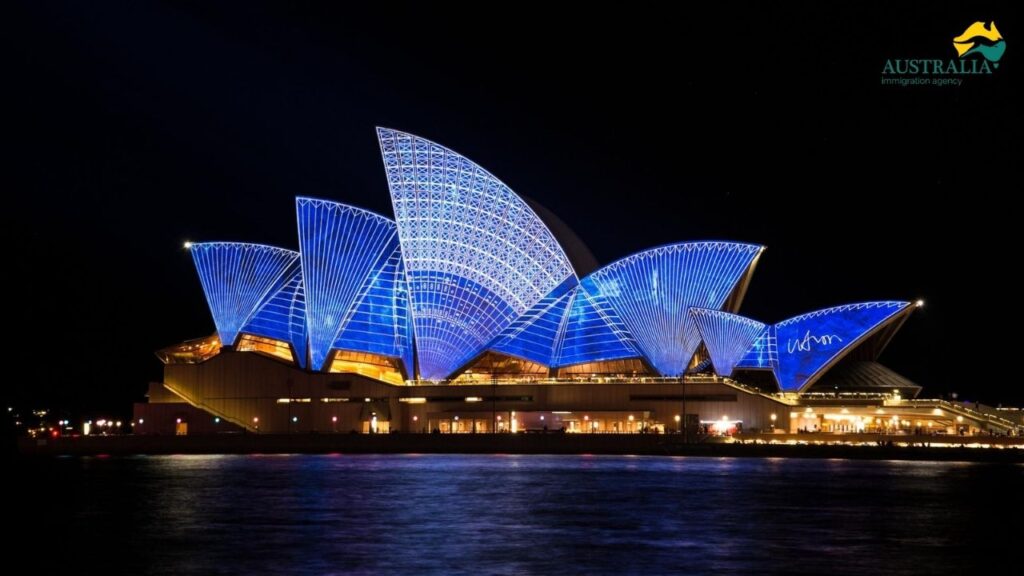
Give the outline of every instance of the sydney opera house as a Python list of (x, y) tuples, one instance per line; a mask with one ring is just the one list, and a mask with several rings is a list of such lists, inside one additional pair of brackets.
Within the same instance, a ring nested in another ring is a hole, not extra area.
[(199, 242), (188, 245), (215, 327), (214, 334), (159, 350), (165, 381), (151, 384), (148, 402), (135, 405), (136, 433), (190, 434), (243, 429), (252, 432), (411, 432), (476, 433), (556, 430), (571, 433), (731, 433), (738, 430), (843, 432), (894, 431), (925, 427), (950, 433), (990, 426), (982, 416), (943, 402), (914, 400), (921, 388), (875, 361), (919, 303), (878, 301), (843, 304), (769, 324), (737, 314), (765, 246), (727, 241), (682, 242), (648, 249), (600, 267), (572, 231), (544, 208), (519, 196), (492, 174), (452, 150), (412, 134), (381, 128), (377, 132), (395, 217), (391, 218), (334, 201), (303, 197), (296, 198), (297, 250), (244, 242)]

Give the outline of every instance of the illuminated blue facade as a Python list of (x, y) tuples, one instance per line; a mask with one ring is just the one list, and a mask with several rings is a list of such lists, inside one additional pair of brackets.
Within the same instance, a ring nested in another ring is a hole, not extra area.
[(405, 284), (405, 274), (400, 251), (397, 243), (383, 267), (369, 277), (356, 300), (356, 304), (350, 319), (339, 334), (333, 346), (334, 349), (367, 352), (401, 359), (406, 372), (411, 376), (413, 367), (412, 346), (412, 326), (409, 316), (409, 306)]
[(290, 267), (290, 272), (286, 273), (287, 279), (282, 287), (257, 311), (249, 322), (242, 328), (241, 332), (288, 342), (291, 346), (296, 360), (300, 367), (306, 367), (307, 342), (305, 310), (305, 300), (300, 263), (297, 259)]
[(882, 301), (853, 304), (816, 311), (786, 320), (775, 325), (775, 335), (778, 347), (778, 364), (776, 374), (780, 387), (785, 391), (802, 391), (808, 387), (830, 366), (843, 355), (851, 350), (880, 328), (911, 310), (909, 302)]
[(881, 329), (905, 318), (912, 309), (909, 302), (891, 301), (880, 301), (845, 305), (803, 314), (763, 328), (735, 368), (747, 370), (771, 370), (782, 391), (797, 392), (806, 390), (830, 367)]
[(710, 357), (716, 373), (723, 376), (730, 376), (734, 368), (747, 351), (751, 349), (756, 339), (764, 332), (765, 324), (728, 312), (693, 307), (690, 312)]
[[(366, 353), (399, 361), (406, 377), (437, 380), (453, 377), (487, 351), (523, 359), (554, 370), (577, 367), (577, 372), (626, 370), (639, 364), (609, 362), (636, 359), (661, 376), (677, 376), (706, 367), (706, 355), (695, 356), (702, 341), (716, 373), (734, 377), (741, 369), (770, 371), (783, 391), (804, 391), (843, 356), (904, 316), (910, 309), (907, 302), (873, 302), (823, 309), (769, 326), (735, 314), (763, 246), (729, 242), (684, 242), (642, 251), (605, 266), (580, 279), (558, 241), (535, 211), (496, 177), (459, 154), (423, 138), (382, 127), (377, 132), (396, 220), (337, 202), (301, 197), (296, 199), (299, 252), (255, 244), (205, 243), (191, 245), (193, 259), (222, 344), (233, 345), (241, 332), (289, 344), (299, 367), (329, 371), (334, 350)], [(383, 365), (379, 361), (347, 354), (341, 370), (363, 361)], [(577, 244), (549, 214), (548, 219), (570, 247)]]
[(574, 291), (571, 308), (565, 323), (564, 333), (556, 352), (554, 366), (568, 366), (585, 363), (640, 357), (635, 341), (617, 314), (602, 301), (594, 297), (588, 287), (593, 289), (589, 277)]
[(646, 359), (661, 375), (682, 375), (700, 343), (700, 335), (688, 312), (691, 307), (720, 309), (751, 269), (763, 246), (725, 242), (695, 242), (669, 245), (638, 253), (596, 271), (588, 277), (594, 287), (590, 296), (604, 301), (620, 316)]
[(542, 221), (525, 202), (497, 178), (459, 154), (421, 137), (380, 127), (378, 135), (406, 267), (420, 376), (427, 379), (443, 379), (478, 354), (497, 336), (553, 290), (575, 274), (563, 250)]
[[(356, 315), (361, 299), (394, 289), (393, 272), (381, 276), (398, 248), (398, 241), (394, 222), (371, 212), (338, 203), (308, 198), (297, 198), (296, 203), (302, 268), (305, 285), (306, 311), (311, 368), (318, 370), (324, 368), (330, 352), (336, 346), (339, 336)], [(392, 350), (395, 356), (402, 356), (402, 350), (396, 350), (399, 339), (388, 327), (398, 328), (401, 322), (382, 319), (371, 306), (378, 300), (371, 299), (354, 332), (359, 335), (344, 348), (366, 351), (378, 345)], [(390, 310), (384, 316), (400, 316), (396, 310)], [(395, 296), (392, 301), (405, 301)]]
[(750, 348), (735, 366), (735, 368), (758, 370), (770, 370), (774, 373), (778, 366), (778, 355), (777, 340), (774, 325), (767, 325), (756, 338)]
[(570, 277), (563, 283), (516, 320), (500, 334), (489, 348), (494, 351), (526, 359), (547, 366), (556, 365), (556, 352), (558, 344), (564, 332), (564, 325), (567, 311), (574, 295), (576, 283), (575, 277)]
[(293, 251), (257, 244), (217, 242), (213, 243), (199, 243), (191, 245), (191, 253), (221, 342), (225, 345), (234, 345), (240, 330), (267, 301), (291, 278), (290, 274), (299, 258), (299, 254)]

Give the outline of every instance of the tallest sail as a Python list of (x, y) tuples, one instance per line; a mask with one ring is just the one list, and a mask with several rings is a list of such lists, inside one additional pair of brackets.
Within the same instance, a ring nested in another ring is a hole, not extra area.
[(411, 301), (420, 376), (427, 379), (443, 379), (478, 354), (507, 326), (575, 273), (568, 258), (546, 225), (520, 197), (494, 176), (466, 158), (431, 141), (391, 129), (377, 129), (401, 243)]

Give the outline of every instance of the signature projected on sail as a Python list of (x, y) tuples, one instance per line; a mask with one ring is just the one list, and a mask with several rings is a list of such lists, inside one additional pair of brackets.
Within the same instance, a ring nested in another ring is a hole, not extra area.
[(1006, 48), (1006, 43), (993, 21), (987, 25), (983, 22), (976, 22), (972, 24), (961, 34), (953, 39), (953, 44), (960, 58), (974, 54), (978, 54), (990, 62), (997, 63), (1002, 57)]
[(810, 351), (813, 345), (818, 344), (825, 346), (831, 345), (834, 342), (842, 343), (843, 339), (837, 335), (833, 334), (826, 334), (818, 336), (814, 335), (808, 330), (803, 338), (795, 339), (789, 339), (787, 342), (787, 351), (791, 354), (798, 351), (803, 352)]

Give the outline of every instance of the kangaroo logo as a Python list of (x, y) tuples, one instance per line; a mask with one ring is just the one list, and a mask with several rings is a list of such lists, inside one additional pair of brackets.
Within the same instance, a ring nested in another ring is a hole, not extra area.
[(972, 24), (960, 35), (953, 39), (953, 45), (961, 59), (973, 54), (978, 54), (990, 62), (996, 68), (1006, 49), (1005, 41), (997, 29), (993, 20), (987, 26), (982, 22), (976, 22)]

